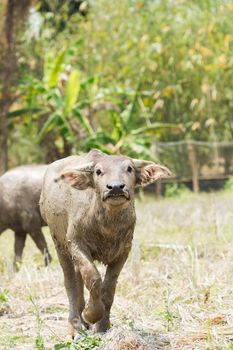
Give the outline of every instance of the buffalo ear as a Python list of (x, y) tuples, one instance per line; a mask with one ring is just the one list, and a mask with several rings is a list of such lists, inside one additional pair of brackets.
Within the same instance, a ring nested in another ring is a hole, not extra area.
[(137, 177), (136, 182), (136, 186), (144, 187), (145, 186), (151, 183), (155, 182), (159, 179), (163, 178), (167, 178), (171, 176), (171, 174), (170, 170), (166, 167), (162, 165), (147, 161), (143, 160), (141, 160), (133, 159), (133, 162), (136, 169), (136, 173)]
[(95, 163), (91, 162), (72, 169), (65, 169), (59, 176), (55, 181), (58, 182), (59, 180), (63, 180), (72, 186), (80, 190), (84, 190), (88, 188), (89, 187), (93, 187), (93, 174), (94, 164)]

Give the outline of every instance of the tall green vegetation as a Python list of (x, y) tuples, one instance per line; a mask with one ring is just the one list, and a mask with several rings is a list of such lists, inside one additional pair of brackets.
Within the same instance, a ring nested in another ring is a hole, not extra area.
[(233, 106), (233, 37), (232, 33), (233, 13), (233, 2), (213, 0), (191, 2), (183, 0), (123, 0), (119, 2), (104, 0), (80, 1), (77, 8), (73, 8), (72, 0), (62, 2), (55, 0), (53, 2), (39, 1), (31, 9), (28, 22), (22, 37), (19, 56), (19, 97), (10, 110), (9, 117), (11, 164), (33, 161), (50, 161), (61, 156), (95, 147), (99, 147), (109, 153), (123, 152), (135, 156), (152, 157), (151, 146), (155, 139), (164, 141), (194, 138), (198, 140), (232, 140), (233, 132), (232, 112)]

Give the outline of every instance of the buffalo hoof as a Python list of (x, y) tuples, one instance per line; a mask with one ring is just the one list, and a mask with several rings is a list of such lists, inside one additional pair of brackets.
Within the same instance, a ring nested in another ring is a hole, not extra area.
[(69, 320), (68, 325), (68, 336), (70, 339), (74, 339), (75, 335), (78, 332), (82, 329), (82, 326), (80, 318), (76, 317), (72, 318), (74, 319)]
[(81, 332), (76, 334), (73, 340), (76, 344), (77, 343), (84, 338), (84, 334), (87, 334), (87, 331), (90, 330), (91, 325), (90, 327), (90, 325), (86, 326), (82, 325), (82, 334)]
[(83, 320), (82, 321), (82, 326), (84, 327), (81, 327), (85, 330), (90, 330), (91, 328), (90, 324), (89, 324)]
[(96, 323), (94, 327), (94, 332), (96, 333), (100, 333), (98, 334), (104, 333), (110, 328), (110, 324), (109, 317), (103, 317), (101, 320)]
[(98, 321), (103, 317), (105, 311), (105, 307), (102, 301), (100, 300), (99, 302), (95, 301), (95, 303), (89, 303), (82, 313), (82, 317), (84, 321), (90, 324), (94, 324)]

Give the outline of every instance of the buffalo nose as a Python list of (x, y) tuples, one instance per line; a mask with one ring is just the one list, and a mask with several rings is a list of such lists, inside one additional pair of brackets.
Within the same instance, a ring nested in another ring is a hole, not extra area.
[(112, 182), (111, 184), (107, 184), (107, 188), (110, 190), (118, 192), (116, 191), (122, 191), (124, 188), (125, 186), (126, 185), (119, 182)]

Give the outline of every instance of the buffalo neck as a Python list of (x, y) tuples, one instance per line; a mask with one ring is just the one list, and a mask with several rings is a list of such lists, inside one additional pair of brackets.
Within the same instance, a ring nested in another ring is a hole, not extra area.
[(128, 229), (133, 229), (135, 224), (136, 218), (134, 202), (133, 197), (126, 205), (120, 206), (111, 206), (111, 207), (104, 204), (100, 196), (96, 192), (94, 196), (93, 196), (90, 208), (90, 212), (97, 226), (100, 227), (103, 233), (108, 235), (116, 233), (116, 234), (123, 229), (124, 231)]

